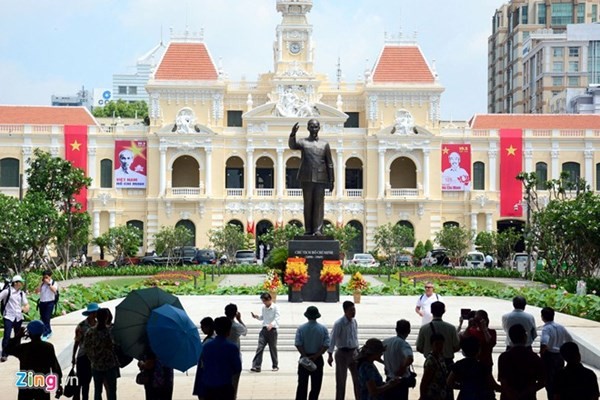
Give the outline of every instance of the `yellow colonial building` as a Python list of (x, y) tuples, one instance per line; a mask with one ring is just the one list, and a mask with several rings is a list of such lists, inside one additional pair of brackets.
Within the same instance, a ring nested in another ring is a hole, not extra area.
[(320, 139), (330, 142), (335, 166), (335, 188), (326, 194), (325, 219), (335, 225), (353, 224), (362, 234), (353, 252), (373, 250), (375, 228), (389, 222), (413, 226), (417, 240), (432, 239), (445, 224), (457, 224), (478, 231), (491, 231), (524, 221), (520, 187), (515, 201), (514, 178), (501, 173), (508, 165), (554, 179), (564, 170), (586, 179), (596, 190), (600, 190), (600, 115), (476, 115), (469, 122), (453, 123), (440, 121), (439, 111), (444, 87), (414, 40), (397, 37), (386, 37), (377, 61), (360, 82), (331, 81), (314, 69), (312, 29), (307, 17), (313, 4), (310, 0), (276, 0), (276, 9), (282, 16), (273, 44), (273, 71), (260, 76), (257, 82), (230, 82), (219, 69), (201, 35), (173, 36), (148, 83), (150, 125), (102, 125), (83, 108), (0, 106), (0, 192), (18, 196), (19, 176), (26, 173), (28, 159), (36, 146), (62, 157), (70, 144), (66, 126), (86, 126), (87, 174), (94, 180), (87, 193), (87, 210), (92, 216), (94, 237), (111, 227), (127, 223), (140, 227), (144, 233), (144, 251), (153, 250), (153, 236), (162, 226), (185, 225), (194, 232), (196, 247), (208, 246), (208, 230), (233, 222), (258, 235), (271, 227), (302, 222), (302, 193), (295, 175), (299, 166), (299, 152), (288, 149), (288, 138), (293, 123), (300, 122), (299, 137), (306, 135), (306, 121), (314, 117), (321, 122)]

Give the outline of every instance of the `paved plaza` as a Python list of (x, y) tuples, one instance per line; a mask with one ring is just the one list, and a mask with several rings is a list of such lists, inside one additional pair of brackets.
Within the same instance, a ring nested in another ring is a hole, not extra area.
[[(298, 354), (290, 349), (291, 343), (285, 343), (280, 334), (280, 347), (288, 347), (287, 351), (280, 351), (279, 372), (271, 372), (270, 357), (266, 351), (263, 363), (263, 373), (250, 372), (251, 362), (258, 337), (259, 321), (252, 319), (249, 312), (259, 313), (262, 304), (257, 296), (181, 296), (180, 300), (188, 314), (197, 323), (205, 316), (217, 317), (223, 315), (224, 306), (231, 302), (236, 303), (250, 332), (242, 341), (243, 367), (238, 398), (242, 400), (253, 399), (294, 399), (297, 379), (296, 373)], [(363, 296), (361, 303), (357, 305), (357, 319), (359, 326), (359, 339), (362, 344), (376, 331), (385, 337), (392, 335), (396, 320), (403, 318), (410, 320), (414, 333), (421, 321), (414, 311), (416, 298), (403, 296)], [(489, 313), (492, 327), (498, 329), (499, 336), (504, 337), (500, 328), (502, 315), (513, 308), (509, 301), (481, 297), (443, 297), (448, 309), (444, 319), (450, 322), (457, 322), (460, 308), (486, 309)], [(289, 332), (306, 321), (303, 314), (307, 306), (315, 304), (323, 316), (318, 320), (330, 328), (335, 320), (342, 315), (342, 303), (289, 303), (285, 296), (279, 296), (277, 303), (281, 311), (281, 325), (287, 327)], [(80, 311), (53, 319), (54, 336), (50, 340), (55, 346), (64, 374), (68, 374), (74, 330), (77, 323), (83, 319)], [(586, 342), (589, 348), (600, 343), (600, 323), (558, 313), (555, 320), (566, 326), (579, 341)], [(122, 376), (118, 382), (118, 398), (144, 399), (143, 387), (135, 384), (134, 380), (137, 370), (134, 362), (122, 370)], [(18, 361), (11, 356), (8, 361), (0, 366), (3, 378), (0, 382), (0, 391), (2, 399), (17, 399), (17, 390), (14, 385), (15, 373), (18, 369)], [(174, 399), (194, 399), (191, 393), (195, 374), (195, 367), (185, 373), (175, 372)], [(335, 398), (334, 369), (325, 364), (324, 382), (320, 398), (326, 400)], [(542, 325), (539, 308), (527, 306), (527, 310), (535, 316), (538, 326)], [(415, 359), (417, 374), (422, 375), (423, 356), (416, 354)], [(504, 345), (503, 339), (499, 339), (494, 355), (496, 359)], [(121, 298), (101, 304), (113, 310)], [(412, 390), (411, 399), (418, 399), (418, 390)], [(341, 301), (352, 300), (350, 296), (341, 296)], [(546, 399), (545, 392), (540, 392), (538, 399)], [(596, 348), (596, 360), (598, 360), (598, 349)]]

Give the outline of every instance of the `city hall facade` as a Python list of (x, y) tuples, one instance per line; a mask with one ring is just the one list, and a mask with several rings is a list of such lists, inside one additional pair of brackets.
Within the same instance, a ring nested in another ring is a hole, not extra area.
[(208, 247), (208, 231), (232, 222), (259, 236), (269, 228), (302, 222), (302, 192), (296, 177), (301, 154), (288, 148), (288, 137), (294, 122), (302, 125), (297, 137), (307, 136), (306, 122), (314, 117), (321, 122), (320, 138), (329, 142), (334, 160), (335, 187), (326, 193), (325, 220), (333, 225), (354, 225), (362, 234), (353, 252), (373, 250), (376, 227), (389, 223), (399, 223), (413, 227), (416, 240), (432, 239), (446, 225), (460, 225), (481, 233), (523, 223), (525, 213), (521, 186), (514, 171), (535, 171), (543, 178), (557, 178), (563, 170), (587, 180), (594, 190), (600, 190), (600, 115), (521, 115), (498, 114), (476, 115), (466, 122), (441, 122), (439, 112), (444, 86), (414, 40), (388, 36), (382, 43), (378, 59), (360, 82), (331, 81), (314, 69), (312, 28), (307, 19), (313, 1), (277, 0), (276, 8), (283, 18), (275, 30), (273, 71), (260, 76), (256, 82), (229, 82), (210, 56), (209, 46), (199, 34), (173, 36), (148, 83), (150, 125), (103, 126), (83, 108), (23, 106), (0, 106), (0, 193), (19, 196), (19, 177), (23, 175), (23, 190), (27, 190), (25, 170), (35, 147), (68, 159), (76, 156), (93, 183), (87, 190), (85, 205), (93, 220), (92, 234), (95, 238), (113, 226), (131, 224), (140, 227), (144, 233), (143, 252), (153, 250), (153, 236), (163, 226), (184, 225), (192, 230), (196, 247)]

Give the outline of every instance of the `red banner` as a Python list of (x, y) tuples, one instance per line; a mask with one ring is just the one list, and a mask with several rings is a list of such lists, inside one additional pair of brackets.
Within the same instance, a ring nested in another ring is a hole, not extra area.
[(247, 221), (247, 233), (254, 235), (255, 235), (255, 225), (254, 221)]
[(522, 150), (523, 146), (522, 129), (500, 129), (500, 217), (522, 217), (523, 213), (522, 200), (522, 183), (515, 177), (523, 171)]
[(469, 191), (471, 186), (471, 149), (470, 144), (442, 144), (441, 164), (442, 180), (442, 191)]
[(130, 141), (124, 140), (117, 140), (115, 143), (115, 168), (114, 172), (115, 178), (115, 188), (146, 188), (147, 182), (147, 141), (143, 140)]
[[(64, 132), (65, 154), (65, 159), (71, 162), (72, 166), (82, 169), (87, 174), (87, 133), (88, 127), (84, 125), (64, 125)], [(87, 211), (87, 188), (83, 187), (74, 197), (76, 202), (81, 203), (81, 211)]]

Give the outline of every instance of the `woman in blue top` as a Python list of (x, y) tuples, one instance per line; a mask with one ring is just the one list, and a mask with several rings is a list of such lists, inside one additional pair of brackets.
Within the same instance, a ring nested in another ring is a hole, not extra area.
[(373, 363), (376, 361), (383, 363), (382, 357), (385, 347), (380, 339), (370, 338), (360, 350), (356, 358), (358, 366), (359, 388), (360, 400), (381, 400), (386, 392), (400, 383), (400, 378), (394, 379), (384, 383), (383, 378)]

